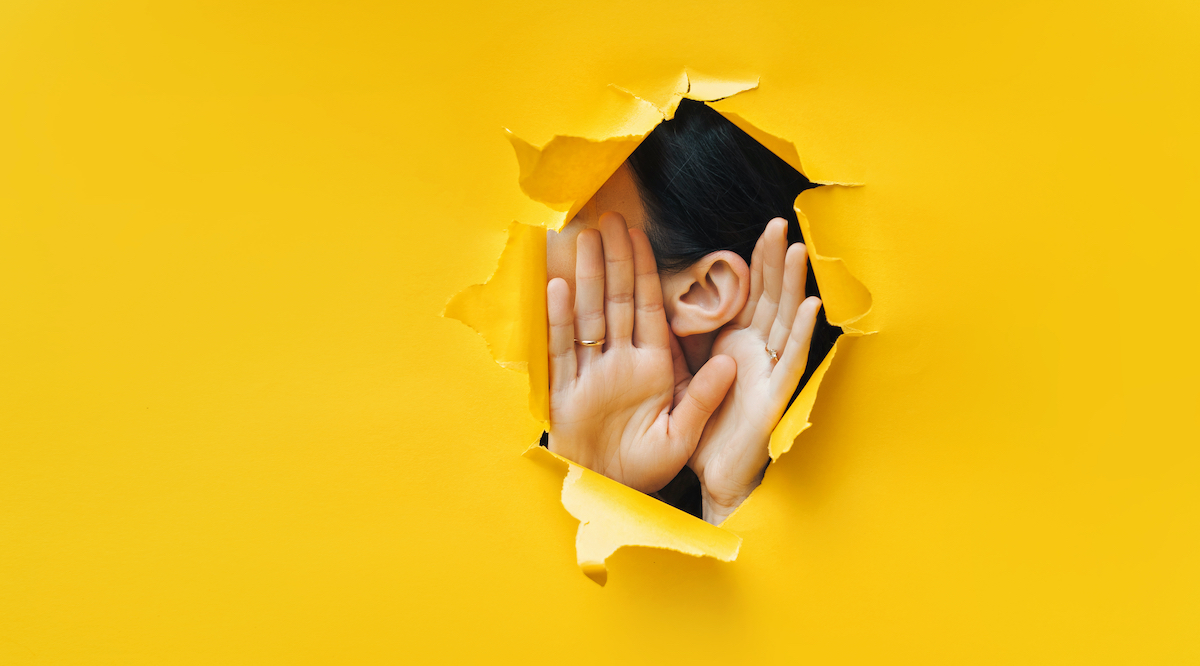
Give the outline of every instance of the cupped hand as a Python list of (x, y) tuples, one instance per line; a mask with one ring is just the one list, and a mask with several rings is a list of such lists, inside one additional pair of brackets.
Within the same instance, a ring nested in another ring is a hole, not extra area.
[[(550, 450), (644, 493), (657, 491), (673, 478), (693, 454), (707, 420), (722, 401), (737, 372), (733, 360), (726, 356), (714, 356), (691, 378), (685, 364), (666, 321), (660, 282), (649, 241), (640, 229), (629, 230), (620, 214), (606, 213), (600, 217), (600, 231), (584, 230), (577, 239), (575, 312), (571, 309), (569, 286), (560, 278), (548, 283), (550, 402)], [(583, 346), (578, 341), (605, 341), (602, 346)]]
[(752, 253), (750, 295), (744, 310), (721, 330), (714, 342), (713, 353), (731, 356), (736, 362), (736, 380), (720, 406), (709, 420), (701, 441), (688, 464), (701, 480), (704, 519), (720, 525), (760, 483), (768, 461), (769, 440), (805, 370), (812, 333), (821, 304), (817, 297), (804, 298), (807, 269), (806, 247), (798, 242), (788, 247), (786, 221), (778, 217), (769, 223)]

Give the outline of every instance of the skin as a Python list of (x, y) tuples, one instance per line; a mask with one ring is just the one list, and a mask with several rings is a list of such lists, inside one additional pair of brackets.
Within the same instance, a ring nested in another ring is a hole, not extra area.
[[(713, 253), (682, 273), (660, 275), (660, 282), (664, 292), (664, 306), (671, 329), (681, 347), (689, 373), (696, 373), (711, 357), (713, 344), (721, 326), (731, 320), (742, 308), (748, 295), (749, 269), (736, 253), (726, 251)], [(641, 198), (628, 165), (624, 163), (559, 232), (547, 231), (547, 279), (562, 279), (568, 286), (572, 303), (575, 296), (575, 278), (578, 236), (586, 229), (599, 229), (600, 216), (607, 211), (621, 215), (629, 229), (646, 229), (647, 218)]]
[(559, 232), (549, 231), (547, 235), (547, 267), (548, 279), (561, 279), (568, 285), (572, 300), (575, 295), (575, 280), (578, 236), (586, 229), (599, 230), (600, 216), (606, 212), (614, 212), (622, 216), (629, 229), (645, 229), (646, 215), (641, 199), (629, 168), (626, 164), (622, 165), (569, 222)]
[[(727, 356), (715, 356), (692, 377), (687, 376), (681, 353), (667, 325), (658, 274), (649, 241), (640, 229), (629, 230), (623, 217), (608, 211), (600, 216), (600, 230), (584, 229), (577, 237), (576, 291), (573, 309), (568, 288), (564, 279), (552, 278), (547, 287), (549, 325), (551, 450), (633, 488), (653, 493), (669, 482), (694, 453), (707, 419), (720, 404), (735, 378), (736, 366)], [(606, 340), (602, 347), (577, 345), (576, 340)]]
[[(804, 297), (807, 268), (806, 246), (799, 243), (787, 247), (787, 221), (777, 217), (769, 223), (752, 256), (750, 296), (739, 316), (721, 328), (712, 347), (713, 353), (734, 358), (738, 368), (736, 381), (713, 416), (689, 465), (701, 480), (704, 519), (720, 525), (761, 482), (769, 457), (769, 440), (805, 370), (811, 337), (822, 302), (816, 297)], [(779, 360), (774, 360), (768, 350), (775, 350)]]
[[(760, 483), (767, 463), (769, 438), (805, 368), (809, 343), (821, 301), (803, 296), (807, 257), (802, 243), (787, 247), (785, 220), (771, 220), (756, 246), (749, 268), (735, 252), (714, 252), (679, 273), (659, 275), (645, 233), (646, 215), (628, 167), (623, 165), (560, 233), (548, 232), (547, 250), (551, 404), (550, 448), (558, 454), (643, 492), (657, 491), (687, 463), (700, 477), (705, 520), (721, 524)], [(607, 340), (601, 348), (576, 345), (576, 340)], [(780, 357), (773, 361), (768, 346)]]

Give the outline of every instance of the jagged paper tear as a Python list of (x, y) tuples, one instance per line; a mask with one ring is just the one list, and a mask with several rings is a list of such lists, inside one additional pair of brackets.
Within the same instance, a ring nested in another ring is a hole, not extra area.
[(443, 316), (459, 320), (476, 331), (484, 338), (495, 361), (505, 368), (527, 373), (530, 380), (529, 402), (531, 414), (547, 428), (549, 423), (549, 405), (546, 294), (546, 233), (544, 229), (515, 222), (508, 227), (508, 239), (495, 271), (486, 283), (469, 286), (452, 298), (443, 312)]
[(740, 537), (559, 456), (536, 444), (525, 455), (554, 459), (567, 468), (562, 489), (562, 504), (580, 523), (576, 538), (577, 561), (583, 572), (600, 585), (604, 585), (607, 578), (605, 562), (618, 548), (626, 546), (645, 546), (672, 550), (694, 556), (708, 556), (727, 562), (735, 559), (740, 548)]
[(770, 457), (773, 462), (789, 450), (799, 434), (812, 425), (808, 420), (815, 402), (820, 385), (837, 351), (838, 344), (835, 343), (799, 394), (789, 407), (773, 431), (770, 439), (769, 448)]
[[(861, 282), (852, 275), (842, 259), (820, 255), (816, 247), (810, 221), (801, 208), (802, 202), (816, 190), (809, 189), (803, 192), (796, 198), (795, 209), (816, 279), (819, 284), (827, 319), (831, 325), (842, 327), (847, 334), (860, 335), (876, 332), (872, 330), (861, 330), (849, 325), (863, 318), (872, 310), (872, 295)], [(842, 185), (826, 185), (826, 187), (846, 187)]]
[(663, 120), (672, 118), (680, 100), (716, 101), (756, 87), (759, 82), (713, 78), (685, 71), (680, 76), (646, 92), (636, 93), (618, 86), (612, 87), (628, 96), (622, 119), (617, 125), (620, 135), (600, 137), (556, 136), (539, 149), (506, 129), (506, 134), (516, 153), (519, 166), (519, 184), (525, 195), (549, 208), (538, 219), (526, 221), (557, 231), (575, 215), (636, 148), (648, 133)]
[[(658, 122), (672, 117), (680, 99), (717, 100), (757, 86), (757, 82), (707, 78), (688, 71), (650, 91), (629, 92), (631, 108), (627, 121), (617, 126), (635, 131), (607, 137), (555, 137), (540, 149), (509, 133), (520, 167), (519, 185), (528, 196), (546, 206), (546, 213), (509, 227), (509, 238), (494, 275), (485, 284), (471, 286), (451, 299), (444, 316), (458, 319), (483, 335), (496, 361), (507, 368), (530, 373), (530, 409), (536, 419), (548, 424), (548, 397), (545, 228), (559, 229), (603, 184)], [(555, 455), (540, 446), (531, 446), (525, 455), (556, 460), (566, 472), (562, 492), (562, 504), (580, 523), (576, 540), (577, 560), (584, 573), (602, 586), (607, 579), (605, 560), (623, 546), (647, 546), (732, 562), (737, 556), (742, 538)], [(809, 220), (799, 209), (803, 194), (797, 200), (797, 211), (829, 321), (855, 336), (865, 333), (845, 326), (865, 316), (871, 309), (871, 295), (838, 258), (817, 255)], [(808, 420), (821, 382), (836, 353), (836, 344), (778, 423), (769, 443), (772, 461), (788, 451), (800, 433), (811, 425)], [(726, 112), (728, 119), (801, 171), (800, 156), (792, 143), (759, 130), (741, 116)], [(652, 123), (647, 124), (646, 108), (654, 110)]]

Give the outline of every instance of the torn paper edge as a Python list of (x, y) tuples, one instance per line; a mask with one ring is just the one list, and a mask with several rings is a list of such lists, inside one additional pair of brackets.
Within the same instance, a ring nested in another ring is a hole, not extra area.
[(441, 316), (458, 320), (472, 329), (483, 338), (493, 359), (504, 368), (524, 373), (530, 377), (529, 406), (531, 414), (545, 432), (549, 425), (548, 354), (546, 328), (546, 231), (542, 228), (514, 222), (506, 230), (507, 238), (494, 270), (485, 282), (469, 286), (450, 298)]
[[(681, 100), (688, 99), (706, 102), (717, 101), (757, 87), (759, 80), (718, 79), (685, 70), (675, 80), (650, 94), (634, 92), (626, 88), (610, 84), (610, 88), (627, 96), (631, 105), (619, 123), (620, 133), (603, 137), (557, 135), (541, 146), (536, 146), (505, 128), (505, 136), (515, 151), (519, 168), (518, 182), (524, 194), (549, 210), (535, 212), (536, 221), (524, 221), (557, 231), (578, 212), (654, 127), (672, 118)], [(570, 171), (570, 179), (562, 174)]]
[(656, 499), (579, 465), (534, 443), (524, 455), (555, 461), (567, 467), (562, 486), (561, 500), (564, 507), (579, 523), (576, 536), (577, 564), (589, 578), (601, 585), (607, 581), (606, 560), (619, 549), (630, 546), (654, 547), (697, 557), (711, 557), (720, 561), (730, 562), (736, 559), (742, 542), (741, 537), (674, 508)]
[[(568, 512), (581, 522), (576, 538), (577, 562), (586, 576), (603, 586), (607, 578), (605, 561), (617, 550), (628, 545), (667, 549), (695, 556), (710, 556), (722, 561), (736, 560), (742, 538), (564, 459), (537, 445), (527, 450), (526, 455), (549, 455), (569, 466), (564, 477), (561, 501)], [(659, 105), (618, 86), (613, 87), (658, 110), (660, 119), (643, 132), (595, 139), (574, 136), (586, 145), (637, 139), (629, 152), (661, 121), (671, 118), (681, 98), (713, 101), (758, 87), (757, 77), (752, 83), (717, 80), (703, 95), (690, 96), (704, 87), (696, 85), (696, 76), (685, 70), (665, 104)], [(770, 447), (772, 461), (790, 450), (799, 434), (812, 425), (809, 421), (819, 387), (838, 349), (836, 343), (772, 433)], [(847, 326), (870, 313), (870, 293), (850, 272), (840, 258), (817, 255), (812, 239), (811, 224), (800, 209), (797, 197), (797, 213), (829, 314), (825, 280), (858, 286), (869, 302), (866, 308), (854, 307), (849, 315), (830, 322), (852, 336), (874, 333)], [(798, 151), (791, 142), (765, 132), (737, 114), (721, 113), (804, 174)], [(547, 147), (561, 137), (556, 137), (539, 149), (508, 132), (525, 178), (536, 169)], [(627, 157), (626, 153), (581, 201), (577, 199), (565, 213), (560, 210), (531, 227), (556, 229), (571, 218), (566, 215), (584, 204)], [(530, 372), (530, 407), (534, 417), (548, 425), (548, 385), (540, 389), (547, 399), (535, 405), (536, 383), (547, 383), (545, 376), (536, 379)], [(489, 339), (489, 346), (498, 364), (524, 372), (538, 363), (534, 359), (499, 358)], [(539, 310), (543, 347), (545, 342), (544, 263), (544, 237), (541, 248), (542, 280), (536, 286), (542, 301)], [(488, 326), (462, 319), (488, 340)], [(566, 202), (549, 202), (537, 200), (522, 186), (523, 193), (546, 206), (561, 208)], [(821, 182), (833, 186), (859, 186), (855, 183)], [(489, 285), (500, 271), (500, 266), (484, 286)], [(659, 532), (647, 537), (648, 526)], [(676, 525), (678, 517), (689, 519)]]
[[(806, 245), (806, 250), (813, 268), (814, 274), (820, 287), (827, 320), (830, 324), (842, 328), (845, 334), (856, 335), (872, 334), (878, 331), (851, 325), (866, 317), (873, 310), (873, 296), (869, 290), (850, 270), (841, 258), (821, 255), (817, 248), (811, 222), (801, 206), (805, 198), (818, 195), (813, 188), (799, 194), (795, 201), (794, 208)], [(827, 187), (855, 187), (859, 186), (827, 185)]]
[(666, 87), (655, 94), (639, 94), (624, 87), (614, 84), (608, 84), (611, 88), (627, 94), (658, 109), (664, 120), (671, 120), (680, 103), (683, 99), (705, 102), (715, 102), (758, 87), (761, 78), (755, 77), (751, 80), (727, 79), (707, 76), (685, 69), (671, 85), (668, 93)]

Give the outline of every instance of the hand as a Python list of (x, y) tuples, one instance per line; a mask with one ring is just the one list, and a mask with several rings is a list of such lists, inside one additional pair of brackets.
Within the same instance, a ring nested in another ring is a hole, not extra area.
[[(713, 354), (725, 354), (736, 360), (736, 381), (710, 420), (689, 465), (701, 480), (704, 519), (720, 525), (761, 482), (767, 464), (770, 434), (783, 414), (805, 370), (811, 337), (821, 303), (817, 297), (804, 298), (807, 269), (806, 247), (799, 243), (787, 247), (787, 221), (777, 217), (768, 224), (752, 255), (750, 296), (743, 311), (720, 331), (713, 344)], [(778, 361), (773, 360), (768, 348), (777, 352)]]
[[(648, 239), (640, 229), (628, 230), (621, 215), (606, 212), (599, 220), (600, 232), (585, 229), (577, 239), (576, 296), (573, 317), (567, 282), (556, 278), (548, 284), (550, 403), (550, 450), (639, 491), (656, 492), (672, 479), (692, 455), (708, 418), (722, 401), (737, 372), (733, 360), (726, 356), (713, 357), (691, 378), (667, 324), (656, 265)], [(603, 346), (577, 346), (576, 340), (606, 340)]]

